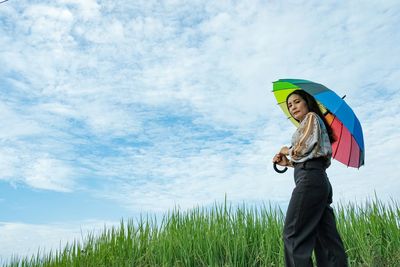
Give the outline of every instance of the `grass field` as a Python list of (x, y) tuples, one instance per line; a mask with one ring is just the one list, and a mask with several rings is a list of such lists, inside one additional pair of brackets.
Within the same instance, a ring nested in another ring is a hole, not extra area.
[[(120, 226), (106, 229), (99, 235), (88, 234), (83, 242), (70, 244), (60, 250), (25, 258), (15, 258), (5, 266), (193, 266), (284, 266), (283, 258), (283, 245), (281, 237), (284, 215), (280, 209), (269, 206), (257, 208), (243, 206), (235, 207), (225, 204), (219, 204), (209, 208), (199, 208), (184, 212), (177, 209), (165, 214), (161, 222), (148, 217), (137, 221), (130, 220), (121, 222)], [(350, 266), (400, 266), (400, 212), (398, 204), (393, 201), (389, 204), (384, 204), (377, 199), (361, 204), (351, 204), (339, 205), (336, 211), (338, 227), (343, 239), (349, 258)]]

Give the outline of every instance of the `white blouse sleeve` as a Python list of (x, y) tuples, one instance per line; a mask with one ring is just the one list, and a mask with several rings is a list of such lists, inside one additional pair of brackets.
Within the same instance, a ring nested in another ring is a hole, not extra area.
[(318, 145), (319, 141), (319, 137), (321, 133), (320, 125), (319, 124), (317, 115), (313, 112), (309, 112), (304, 119), (297, 130), (298, 134), (296, 139), (292, 145), (292, 147), (289, 151), (289, 155), (292, 159), (296, 161), (308, 156), (314, 149)]

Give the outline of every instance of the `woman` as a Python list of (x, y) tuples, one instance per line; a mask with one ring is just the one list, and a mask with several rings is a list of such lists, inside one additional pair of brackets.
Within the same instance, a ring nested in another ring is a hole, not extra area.
[(342, 241), (337, 230), (333, 210), (330, 205), (332, 201), (332, 189), (325, 170), (330, 166), (332, 152), (331, 143), (335, 141), (332, 131), (321, 112), (315, 99), (303, 90), (297, 90), (288, 95), (286, 102), (289, 112), (300, 124), (293, 136), (291, 148), (282, 147), (279, 153), (274, 156), (273, 161), (279, 165), (294, 167), (295, 188), (290, 199), (285, 221), (283, 234), (286, 266), (312, 266), (311, 254), (314, 249), (318, 267), (335, 266), (342, 267), (347, 266), (347, 258)]

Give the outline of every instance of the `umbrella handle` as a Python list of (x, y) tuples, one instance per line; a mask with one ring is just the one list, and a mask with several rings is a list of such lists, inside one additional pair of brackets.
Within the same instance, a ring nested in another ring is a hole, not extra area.
[(274, 170), (279, 173), (285, 173), (286, 172), (288, 168), (286, 166), (285, 168), (281, 170), (277, 168), (277, 164), (275, 162), (273, 165)]

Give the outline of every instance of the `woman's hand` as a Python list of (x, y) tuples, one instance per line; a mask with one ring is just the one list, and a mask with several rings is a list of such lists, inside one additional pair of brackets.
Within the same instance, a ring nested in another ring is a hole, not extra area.
[(284, 155), (285, 154), (279, 153), (275, 155), (273, 159), (273, 163), (275, 163), (281, 166), (290, 166), (290, 164), (289, 159)]
[(279, 153), (284, 155), (287, 156), (289, 155), (289, 148), (287, 146), (283, 146), (280, 151)]

